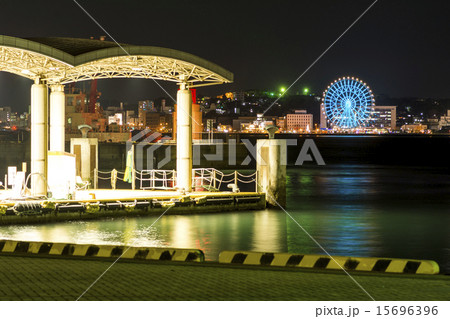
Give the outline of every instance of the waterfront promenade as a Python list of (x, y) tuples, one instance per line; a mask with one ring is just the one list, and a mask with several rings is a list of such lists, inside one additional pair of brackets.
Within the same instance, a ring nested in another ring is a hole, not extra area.
[[(323, 271), (303, 269), (284, 269), (280, 268), (231, 266), (210, 263), (194, 264), (190, 263), (125, 261), (121, 260), (112, 266), (106, 273), (80, 300), (371, 300), (343, 271)], [(2, 255), (0, 259), (0, 300), (76, 300), (115, 260), (96, 260), (81, 258), (52, 258), (9, 256)], [(450, 277), (441, 275), (397, 275), (353, 272), (352, 276), (377, 300), (450, 300)]]

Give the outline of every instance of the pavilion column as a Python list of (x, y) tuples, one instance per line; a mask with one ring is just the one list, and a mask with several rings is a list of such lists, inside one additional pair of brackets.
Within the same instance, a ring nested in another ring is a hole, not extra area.
[(176, 138), (177, 150), (176, 168), (177, 174), (177, 186), (179, 189), (183, 189), (189, 193), (192, 189), (192, 99), (190, 90), (186, 88), (186, 84), (182, 83), (178, 91), (177, 96), (177, 134)]
[(47, 159), (48, 137), (48, 130), (47, 87), (46, 85), (41, 83), (40, 80), (36, 80), (31, 89), (31, 175), (31, 191), (33, 196), (47, 195)]
[(65, 152), (65, 102), (64, 85), (51, 85), (50, 102), (50, 151)]

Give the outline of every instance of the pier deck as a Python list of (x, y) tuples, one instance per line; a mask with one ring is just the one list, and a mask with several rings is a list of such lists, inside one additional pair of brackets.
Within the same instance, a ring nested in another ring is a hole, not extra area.
[[(244, 266), (229, 266), (212, 263), (192, 264), (194, 263), (124, 261), (120, 260), (79, 300), (370, 300), (368, 296), (346, 275), (341, 271), (328, 271), (289, 269)], [(102, 260), (8, 256), (0, 256), (0, 300), (75, 300), (112, 264), (111, 260)], [(450, 277), (441, 275), (400, 275), (351, 273), (355, 279), (377, 300), (447, 300), (450, 296)]]
[(40, 223), (85, 219), (94, 219), (125, 216), (159, 215), (163, 214), (190, 214), (262, 209), (266, 207), (265, 193), (247, 192), (194, 192), (187, 194), (171, 191), (129, 190), (116, 190), (95, 189), (83, 191), (77, 191), (73, 199), (67, 200), (48, 199), (30, 200), (12, 200), (8, 193), (0, 193), (0, 225)]

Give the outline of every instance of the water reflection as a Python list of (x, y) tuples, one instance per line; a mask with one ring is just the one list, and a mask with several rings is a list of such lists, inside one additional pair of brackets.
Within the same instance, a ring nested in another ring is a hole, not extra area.
[(265, 210), (255, 215), (253, 226), (253, 233), (254, 233), (252, 245), (252, 250), (256, 251), (275, 252), (279, 252), (286, 251), (285, 217), (283, 213), (278, 214)]
[[(290, 213), (296, 222), (289, 218), (287, 222), (288, 252), (299, 252), (315, 254), (324, 254), (324, 251), (308, 236), (307, 232), (317, 240), (330, 254), (348, 256), (377, 256), (380, 251), (378, 244), (378, 237), (379, 229), (372, 223), (371, 212), (364, 212), (359, 209), (355, 209), (351, 207), (347, 207), (344, 211), (339, 214), (331, 214), (321, 213), (319, 218), (316, 211), (308, 211), (296, 212)], [(304, 232), (298, 224), (300, 224), (305, 230)]]
[(184, 216), (180, 216), (174, 220), (172, 228), (174, 228), (170, 232), (171, 236), (170, 236), (169, 240), (174, 247), (185, 248), (192, 247), (192, 243), (194, 242), (194, 238), (191, 232), (193, 228), (192, 221), (189, 217)]
[[(348, 166), (342, 167), (301, 168), (288, 171), (288, 211), (295, 220), (332, 254), (339, 255), (393, 257), (437, 260), (445, 271), (450, 271), (450, 238), (448, 226), (450, 222), (450, 180), (446, 174), (423, 169), (414, 169)], [(80, 221), (47, 225), (19, 226), (0, 226), (0, 238), (21, 240), (128, 245), (166, 247), (195, 248), (204, 250), (207, 260), (216, 260), (221, 250), (244, 250), (323, 254), (323, 252), (297, 224), (281, 211), (263, 210), (262, 211), (176, 216), (166, 215), (154, 224), (156, 217), (146, 217), (131, 219), (122, 218), (98, 221)]]

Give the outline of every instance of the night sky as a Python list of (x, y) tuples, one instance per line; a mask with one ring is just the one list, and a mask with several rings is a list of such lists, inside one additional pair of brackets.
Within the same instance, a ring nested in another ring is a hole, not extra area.
[[(235, 83), (199, 89), (198, 94), (212, 95), (228, 91), (253, 89), (276, 90), (281, 86), (289, 86), (365, 9), (374, 1), (361, 0), (261, 1), (179, 1), (163, 0), (153, 1), (121, 0), (95, 1), (79, 0), (80, 4), (120, 43), (168, 47), (192, 53), (223, 66), (235, 74)], [(292, 89), (292, 94), (306, 86), (313, 92), (321, 93), (331, 81), (338, 77), (350, 75), (363, 79), (373, 90), (375, 94), (387, 94), (393, 97), (450, 97), (449, 55), (450, 47), (450, 1), (379, 0)], [(71, 0), (20, 1), (0, 0), (0, 34), (21, 37), (40, 37), (53, 36), (86, 38), (103, 35), (103, 31)], [(143, 99), (154, 99), (165, 94), (152, 80), (128, 80), (116, 79), (98, 81), (103, 107), (116, 104), (122, 101), (132, 105)], [(0, 106), (11, 105), (15, 111), (25, 110), (29, 104), (30, 80), (0, 72)], [(174, 96), (177, 85), (167, 82), (159, 82)]]

